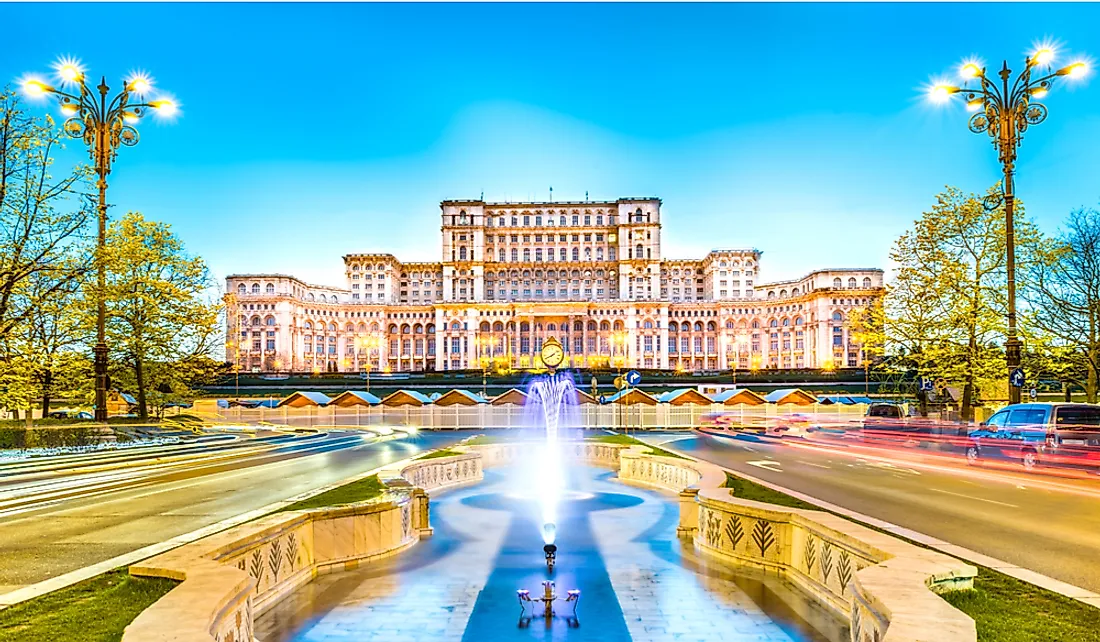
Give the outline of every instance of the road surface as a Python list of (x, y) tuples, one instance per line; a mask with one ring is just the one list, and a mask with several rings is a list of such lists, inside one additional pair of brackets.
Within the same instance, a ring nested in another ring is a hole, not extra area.
[(1002, 560), (1099, 593), (1100, 587), (1100, 479), (1063, 479), (1019, 471), (969, 467), (963, 462), (951, 462), (909, 454), (880, 454), (838, 446), (819, 446), (788, 442), (753, 442), (698, 434), (682, 435), (647, 435), (643, 439), (784, 487)]
[(45, 462), (0, 464), (0, 594), (127, 553), (416, 454), (455, 443), (469, 434), (450, 431), (379, 440), (359, 432), (337, 432), (257, 438), (219, 438), (200, 444), (142, 448), (131, 451), (52, 458)]

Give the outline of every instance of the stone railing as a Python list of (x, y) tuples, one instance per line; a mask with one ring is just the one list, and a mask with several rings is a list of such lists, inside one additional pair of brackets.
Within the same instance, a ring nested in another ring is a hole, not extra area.
[(378, 500), (345, 506), (274, 514), (205, 538), (129, 567), (134, 576), (165, 577), (183, 582), (141, 614), (125, 630), (122, 642), (252, 642), (253, 615), (263, 612), (282, 597), (326, 570), (342, 570), (402, 550), (430, 533), (427, 493), (483, 479), (480, 455), (471, 453), (456, 456), (414, 461), (382, 470), (378, 474), (389, 490)]
[(975, 642), (976, 632), (974, 621), (939, 597), (936, 592), (971, 588), (977, 570), (973, 566), (821, 511), (795, 509), (736, 498), (724, 486), (726, 476), (722, 468), (703, 462), (644, 454), (645, 448), (635, 447), (621, 454), (620, 480), (644, 484), (680, 493), (680, 535), (693, 537), (696, 548), (733, 563), (783, 575), (850, 624), (851, 642)]
[[(563, 455), (573, 461), (582, 461), (587, 464), (619, 470), (620, 454), (632, 446), (594, 442), (562, 441), (561, 446)], [(540, 442), (519, 442), (513, 443), (479, 445), (455, 447), (455, 450), (478, 454), (484, 467), (490, 467), (508, 465), (522, 460), (532, 449), (540, 446)]]

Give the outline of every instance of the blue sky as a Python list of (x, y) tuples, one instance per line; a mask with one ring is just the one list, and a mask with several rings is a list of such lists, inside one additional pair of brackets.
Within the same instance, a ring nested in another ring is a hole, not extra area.
[[(889, 246), (948, 184), (981, 192), (999, 178), (996, 156), (988, 138), (969, 133), (963, 107), (931, 107), (920, 91), (932, 78), (951, 77), (962, 59), (975, 55), (996, 66), (1006, 57), (1017, 69), (1036, 42), (1059, 42), (1059, 63), (1079, 54), (1100, 56), (1100, 6), (1092, 4), (310, 4), (0, 4), (6, 39), (0, 77), (16, 80), (70, 54), (114, 83), (132, 69), (146, 70), (183, 102), (183, 115), (172, 123), (144, 123), (139, 146), (121, 151), (111, 179), (110, 202), (168, 222), (220, 277), (233, 272), (288, 272), (312, 282), (342, 284), (342, 253), (386, 250), (405, 260), (437, 260), (440, 199), (543, 200), (553, 185), (555, 200), (650, 195), (664, 199), (666, 257), (698, 257), (713, 247), (755, 247), (764, 251), (763, 279), (795, 277), (817, 267), (886, 267)], [(1100, 86), (1094, 76), (1051, 93), (1049, 121), (1029, 131), (1022, 147), (1017, 188), (1030, 214), (1050, 232), (1072, 208), (1100, 205)]]

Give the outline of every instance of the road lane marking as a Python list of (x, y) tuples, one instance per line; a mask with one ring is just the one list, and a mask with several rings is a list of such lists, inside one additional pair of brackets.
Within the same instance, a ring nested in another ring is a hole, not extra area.
[(953, 492), (934, 488), (930, 488), (932, 491), (968, 499), (990, 503), (1013, 508), (1019, 508), (1019, 506), (1014, 504), (981, 498)]
[(778, 468), (781, 466), (780, 462), (772, 460), (757, 460), (755, 461), (748, 461), (747, 464), (768, 470), (771, 470), (777, 472), (784, 472)]
[(799, 463), (810, 466), (826, 469), (831, 469), (831, 467), (829, 466), (815, 463), (801, 460), (797, 460)]

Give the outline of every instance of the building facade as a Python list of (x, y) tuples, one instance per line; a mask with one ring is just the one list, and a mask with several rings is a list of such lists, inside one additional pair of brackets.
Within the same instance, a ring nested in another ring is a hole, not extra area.
[(441, 202), (442, 257), (438, 262), (403, 262), (385, 252), (344, 255), (344, 287), (318, 287), (281, 274), (240, 274), (227, 277), (227, 360), (248, 372), (501, 370), (536, 367), (543, 340), (554, 335), (567, 350), (566, 367), (629, 367), (698, 371), (862, 367), (862, 349), (850, 334), (849, 315), (884, 294), (881, 269), (822, 269), (792, 281), (762, 282), (761, 252), (755, 249), (716, 249), (699, 259), (664, 259), (661, 250), (661, 201), (656, 198), (625, 198), (601, 202), (494, 203), (478, 200)]

